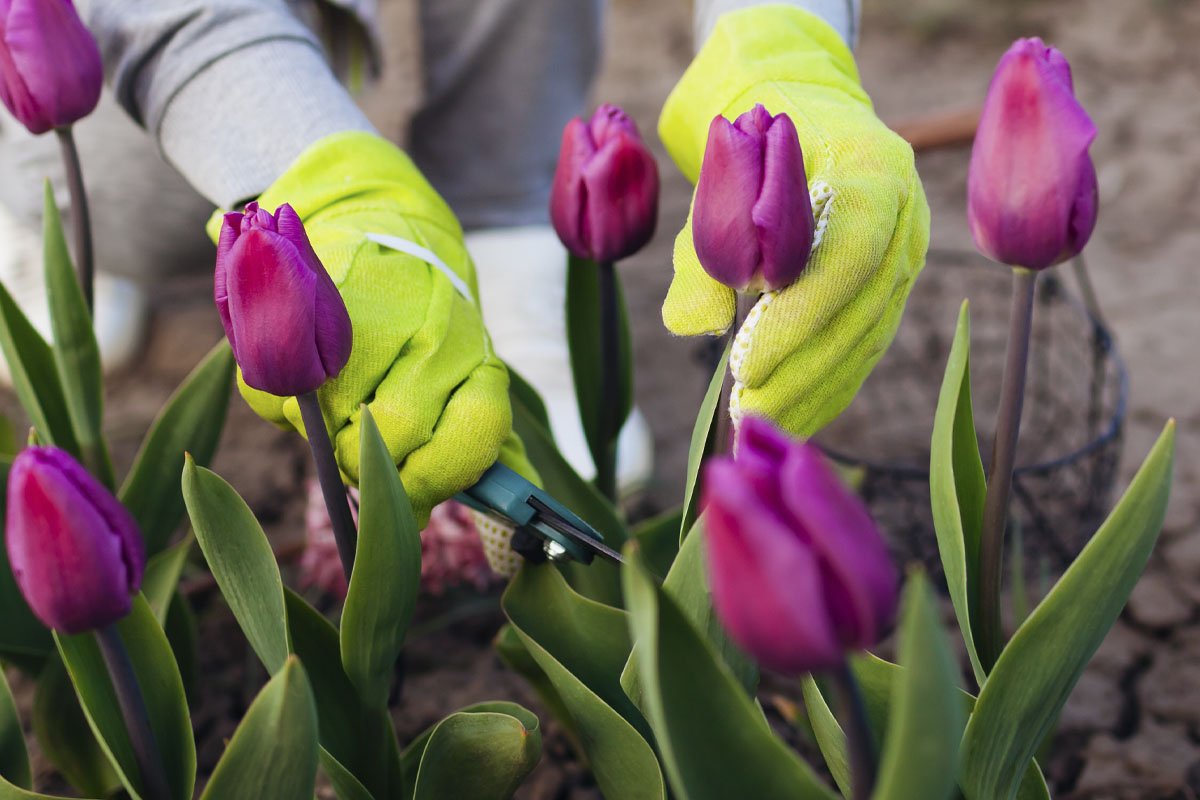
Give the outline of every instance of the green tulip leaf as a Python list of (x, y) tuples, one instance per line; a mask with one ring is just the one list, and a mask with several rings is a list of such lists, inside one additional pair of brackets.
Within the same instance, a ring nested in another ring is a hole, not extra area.
[(289, 654), (288, 635), (282, 581), (274, 555), (263, 531), (246, 503), (229, 484), (210, 470), (200, 467), (189, 457), (185, 461), (182, 480), (182, 492), (197, 540), (221, 592), (258, 657), (271, 674), (278, 672)]
[(345, 672), (339, 656), (338, 632), (331, 623), (291, 590), (285, 590), (287, 623), (293, 649), (304, 665), (314, 692), (319, 722), (319, 739), (322, 747), (321, 762), (341, 800), (356, 800), (361, 797), (377, 800), (397, 800), (403, 795), (403, 774), (398, 747), (390, 716), (386, 708), (372, 708), (363, 703), (358, 691)]
[(475, 705), (449, 715), (419, 737), (405, 753), (406, 771), (414, 800), (503, 800), (509, 798), (537, 763), (541, 754), (541, 734), (537, 717), (527, 710), (513, 703), (498, 702)]
[(148, 553), (152, 555), (163, 549), (184, 517), (185, 505), (177, 475), (188, 452), (200, 466), (207, 466), (215, 453), (224, 424), (235, 371), (235, 363), (227, 341), (222, 339), (181, 384), (160, 412), (142, 443), (120, 492), (121, 501), (139, 523)]
[(55, 651), (38, 677), (35, 689), (32, 718), (33, 732), (43, 755), (59, 770), (69, 783), (88, 795), (105, 797), (120, 788), (120, 781), (88, 724), (62, 660)]
[[(513, 410), (513, 427), (524, 443), (528, 457), (540, 474), (547, 492), (600, 532), (609, 546), (619, 550), (628, 536), (626, 528), (612, 504), (590, 483), (579, 477), (558, 450), (548, 429), (538, 422), (535, 414), (526, 408), (518, 395), (510, 391)], [(620, 604), (620, 577), (614, 565), (598, 559), (588, 566), (572, 562), (563, 567), (573, 588), (594, 599), (612, 605)]]
[(359, 526), (356, 556), (341, 621), (340, 648), (344, 669), (367, 706), (386, 708), (392, 675), (415, 609), (420, 582), (422, 549), (419, 529), (394, 462), (368, 409), (362, 408)]
[(4, 286), (0, 284), (0, 348), (8, 364), (12, 385), (23, 409), (44, 443), (55, 445), (78, 457), (79, 452), (61, 383), (55, 365), (54, 352), (29, 321)]
[(643, 699), (675, 797), (685, 800), (722, 800), (737, 797), (833, 800), (834, 794), (824, 786), (804, 761), (771, 732), (759, 708), (672, 597), (655, 583), (634, 545), (625, 549), (628, 565), (622, 573), (630, 630), (637, 642)]
[(681, 542), (692, 529), (699, 515), (700, 488), (699, 484), (702, 462), (716, 451), (717, 443), (715, 438), (718, 427), (716, 423), (718, 414), (725, 412), (719, 408), (721, 392), (727, 375), (732, 342), (730, 340), (713, 374), (699, 410), (690, 440), (683, 507), (683, 512), (679, 534)]
[[(140, 594), (134, 598), (133, 611), (115, 625), (127, 649), (146, 707), (173, 800), (191, 800), (196, 773), (196, 754), (182, 680), (166, 637), (144, 597)], [(93, 634), (61, 635), (56, 633), (55, 638), (89, 724), (125, 787), (136, 800), (145, 797), (128, 732), (100, 649)]]
[(54, 644), (50, 633), (33, 614), (16, 583), (8, 558), (3, 528), (6, 517), (7, 481), (11, 463), (10, 459), (0, 456), (0, 621), (0, 658), (8, 660), (30, 673), (36, 673), (49, 656), (54, 653)]
[(1086, 665), (1121, 612), (1150, 555), (1162, 527), (1171, 486), (1175, 446), (1175, 424), (1171, 420), (1165, 428), (1117, 506), (1069, 568), (1011, 638), (982, 689), (963, 740), (964, 789), (971, 800), (1004, 800), (1013, 796), (1021, 775), (1052, 726)]
[(0, 776), (19, 788), (30, 788), (32, 784), (32, 775), (22, 725), (3, 668), (0, 666)]
[(182, 571), (195, 541), (193, 536), (189, 534), (176, 544), (158, 553), (147, 561), (142, 584), (142, 592), (145, 596), (160, 625), (165, 627), (168, 611), (176, 593)]
[[(758, 680), (758, 671), (751, 659), (734, 644), (725, 631), (713, 610), (703, 551), (704, 532), (702, 516), (681, 544), (677, 556), (663, 583), (663, 590), (696, 629), (702, 632), (707, 643), (715, 651), (743, 688), (748, 697), (754, 696)], [(620, 678), (627, 695), (644, 711), (641, 678), (642, 673), (638, 665), (640, 646), (636, 644)]]
[(986, 675), (978, 654), (974, 637), (976, 628), (979, 545), (986, 485), (972, 413), (969, 360), (970, 340), (969, 305), (963, 301), (936, 409), (931, 447), (930, 485), (933, 520), (944, 572), (958, 623), (977, 682), (982, 685)]
[(46, 288), (54, 341), (52, 348), (56, 368), (81, 460), (93, 475), (111, 489), (115, 487), (115, 477), (102, 432), (103, 390), (99, 350), (88, 309), (64, 237), (61, 220), (50, 183), (46, 181), (44, 189), (44, 256)]
[[(614, 265), (607, 267), (613, 270), (615, 312), (617, 321), (617, 360), (615, 397), (604, 397), (601, 293), (602, 266), (591, 260), (570, 256), (567, 267), (566, 312), (567, 339), (571, 358), (571, 366), (580, 418), (598, 476), (605, 470), (611, 476), (615, 468), (617, 437), (632, 408), (633, 393), (632, 346), (627, 309), (619, 278)], [(605, 418), (606, 413), (612, 413), (611, 428), (605, 435)]]
[(959, 670), (945, 637), (929, 585), (922, 573), (911, 574), (905, 587), (900, 635), (899, 657), (905, 668), (893, 688), (892, 711), (886, 732), (874, 800), (944, 800), (955, 793), (959, 747), (967, 717), (958, 688)]
[(526, 564), (510, 584), (503, 597), (502, 606), (526, 651), (546, 676), (568, 713), (604, 796), (626, 800), (663, 800), (666, 795), (661, 772), (649, 740), (649, 728), (642, 716), (622, 690), (618, 679), (630, 647), (624, 612), (592, 600), (574, 591), (558, 571), (549, 565), (535, 566)]
[(236, 730), (219, 762), (202, 796), (202, 800), (294, 800), (313, 796), (318, 762), (318, 721), (313, 693), (305, 672), (296, 658), (292, 656), (260, 692)]

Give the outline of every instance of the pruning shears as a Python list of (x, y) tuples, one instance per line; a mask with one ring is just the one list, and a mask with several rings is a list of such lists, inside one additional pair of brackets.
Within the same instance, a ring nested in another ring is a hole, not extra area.
[(511, 547), (528, 560), (538, 563), (548, 560), (557, 562), (574, 561), (589, 565), (597, 555), (624, 566), (624, 557), (604, 543), (603, 535), (546, 492), (498, 462), (489, 468), (475, 485), (461, 493), (456, 499), (479, 512), (501, 518), (516, 526)]

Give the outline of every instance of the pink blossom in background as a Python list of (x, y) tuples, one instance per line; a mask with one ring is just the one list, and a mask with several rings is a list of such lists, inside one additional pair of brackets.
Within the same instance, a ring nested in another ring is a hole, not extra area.
[[(453, 501), (447, 501), (433, 508), (428, 526), (421, 532), (422, 555), (421, 590), (439, 597), (451, 588), (470, 586), (479, 591), (485, 590), (497, 580), (487, 564), (480, 538), (467, 508)], [(318, 588), (338, 597), (346, 597), (347, 585), (341, 566), (331, 524), (317, 482), (308, 480), (306, 516), (307, 542), (299, 563), (301, 588)], [(350, 488), (351, 505), (357, 525), (358, 491)]]

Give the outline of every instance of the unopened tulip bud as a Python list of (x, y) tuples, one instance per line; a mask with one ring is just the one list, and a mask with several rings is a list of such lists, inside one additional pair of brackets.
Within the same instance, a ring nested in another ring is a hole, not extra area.
[(301, 221), (289, 204), (280, 205), (274, 216), (250, 202), (243, 213), (226, 214), (218, 245), (213, 295), (226, 333), (246, 385), (279, 396), (298, 396), (314, 390), (339, 373), (350, 356), (352, 337), (351, 321), (341, 295), (312, 248)]
[(579, 118), (572, 119), (564, 129), (559, 158), (552, 186), (550, 216), (560, 239), (573, 255), (602, 263), (612, 262), (630, 255), (644, 246), (652, 237), (656, 226), (659, 189), (659, 178), (654, 158), (643, 142), (633, 121), (618, 107), (606, 103), (599, 107), (588, 123)]
[(34, 134), (44, 133), (54, 128), (69, 126), (93, 111), (98, 103), (103, 81), (103, 67), (97, 43), (83, 23), (70, 0), (0, 0), (0, 100), (17, 119)]
[(731, 122), (720, 116), (712, 120), (696, 190), (692, 215), (693, 243), (701, 266), (716, 280), (739, 291), (760, 292), (784, 288), (798, 278), (806, 266), (813, 243), (814, 221), (801, 148), (795, 126), (786, 113), (773, 116), (760, 104)]
[(733, 640), (763, 666), (789, 675), (834, 668), (844, 663), (846, 652), (876, 645), (894, 616), (897, 603), (897, 576), (882, 538), (861, 501), (842, 484), (816, 445), (792, 440), (762, 419), (746, 418), (740, 427), (737, 458), (713, 458), (705, 468), (703, 487), (705, 549), (715, 611)]
[(131, 595), (139, 591), (145, 563), (144, 547), (135, 520), (113, 495), (67, 453), (54, 447), (31, 447), (22, 451), (13, 462), (8, 479), (5, 535), (8, 555), (18, 587), (35, 615), (48, 627), (70, 635), (107, 626), (131, 611)]
[(1038, 270), (1061, 262), (1081, 252), (1094, 229), (1098, 207), (1096, 170), (1087, 151), (1097, 132), (1092, 120), (1075, 97), (1070, 66), (1060, 51), (1035, 38), (1018, 40), (1000, 60), (988, 91), (972, 151), (968, 179), (968, 220), (977, 248), (989, 257), (1004, 264)]

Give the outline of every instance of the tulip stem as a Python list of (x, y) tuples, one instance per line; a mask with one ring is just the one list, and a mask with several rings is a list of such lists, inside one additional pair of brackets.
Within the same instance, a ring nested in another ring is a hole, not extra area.
[(58, 137), (71, 199), (71, 214), (75, 245), (74, 259), (78, 278), (88, 311), (92, 313), (94, 291), (93, 287), (94, 269), (93, 240), (89, 207), (78, 150), (71, 126), (66, 126), (54, 129)]
[(119, 706), (130, 740), (142, 782), (143, 796), (149, 800), (169, 800), (170, 794), (159, 751), (142, 693), (127, 649), (114, 623), (94, 631), (95, 637), (109, 673)]
[(342, 481), (316, 390), (297, 396), (303, 422), (314, 461), (319, 482), (330, 519), (339, 555), (347, 582), (350, 581), (355, 557), (357, 534), (345, 486)]
[(601, 387), (600, 440), (603, 449), (596, 464), (596, 487), (609, 500), (616, 501), (616, 462), (617, 440), (619, 436), (619, 411), (621, 404), (619, 380), (620, 368), (619, 316), (615, 266), (613, 262), (599, 262), (599, 297), (601, 324)]
[(851, 800), (868, 800), (873, 793), (876, 777), (876, 749), (861, 689), (847, 662), (830, 672), (829, 684), (841, 717), (840, 721), (846, 736), (851, 782)]
[(986, 492), (981, 534), (979, 571), (980, 635), (977, 644), (984, 669), (990, 672), (1004, 646), (1001, 598), (1004, 541), (1026, 379), (1037, 271), (1014, 267), (1014, 276), (1008, 345)]
[[(730, 407), (735, 380), (732, 373), (732, 364), (725, 377), (717, 408), (714, 454), (721, 455), (732, 452), (734, 431)], [(751, 310), (762, 296), (758, 294), (746, 294), (738, 292), (736, 301), (734, 317), (727, 336), (728, 342), (733, 342), (736, 338)]]

